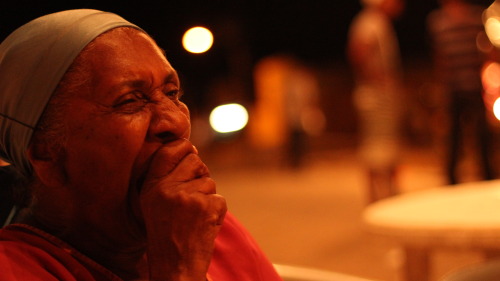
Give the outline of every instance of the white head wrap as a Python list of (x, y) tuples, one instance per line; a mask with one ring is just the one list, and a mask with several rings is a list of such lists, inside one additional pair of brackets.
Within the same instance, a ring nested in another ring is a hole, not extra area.
[(113, 28), (125, 26), (141, 29), (116, 14), (90, 9), (78, 9), (59, 12), (43, 16), (27, 23), (10, 34), (0, 45), (0, 157), (7, 161), (20, 172), (26, 176), (31, 175), (32, 169), (26, 154), (33, 132), (49, 100), (61, 79), (76, 57), (86, 45), (99, 35)]

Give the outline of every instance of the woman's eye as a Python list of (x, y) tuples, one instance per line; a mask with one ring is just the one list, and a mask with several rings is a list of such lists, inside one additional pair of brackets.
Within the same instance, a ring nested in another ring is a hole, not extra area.
[(125, 105), (138, 101), (138, 99), (136, 98), (130, 98), (128, 99), (123, 100), (117, 105)]
[(147, 100), (145, 96), (143, 94), (133, 92), (135, 93), (131, 93), (124, 96), (119, 100), (115, 103), (114, 107), (116, 108), (126, 106), (131, 106), (138, 103), (143, 104), (147, 102)]
[(176, 90), (167, 91), (166, 94), (166, 96), (172, 99), (178, 99), (182, 96), (182, 92), (178, 89), (174, 89)]

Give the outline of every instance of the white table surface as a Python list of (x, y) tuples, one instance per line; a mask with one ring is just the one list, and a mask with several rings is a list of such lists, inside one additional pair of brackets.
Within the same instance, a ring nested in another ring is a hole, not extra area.
[(372, 233), (395, 239), (408, 245), (433, 246), (449, 246), (471, 248), (500, 249), (500, 180), (474, 182), (456, 185), (452, 187), (443, 187), (411, 192), (380, 201), (367, 207), (363, 214), (363, 220), (368, 231)]

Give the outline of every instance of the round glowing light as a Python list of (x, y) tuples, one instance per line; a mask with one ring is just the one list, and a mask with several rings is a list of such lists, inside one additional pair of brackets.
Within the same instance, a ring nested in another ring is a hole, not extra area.
[(497, 98), (493, 104), (493, 111), (494, 115), (498, 121), (499, 119), (500, 121), (500, 98)]
[(188, 51), (192, 53), (202, 53), (208, 51), (211, 47), (213, 43), (213, 36), (211, 32), (207, 28), (198, 26), (199, 27), (194, 27), (185, 32), (182, 41), (184, 48)]
[(243, 106), (238, 104), (233, 103), (229, 104), (221, 105), (213, 109), (210, 115), (209, 119), (211, 127), (217, 132), (222, 133), (236, 132), (242, 129), (247, 125), (248, 121), (248, 112)]
[(486, 20), (485, 24), (485, 28), (487, 35), (490, 40), (492, 44), (498, 47), (500, 46), (500, 23), (499, 19), (494, 17), (491, 17)]
[(500, 78), (500, 64), (499, 64), (495, 62), (489, 62), (483, 70), (482, 75), (482, 79), (484, 86), (484, 88), (488, 91), (493, 92), (497, 92), (500, 87), (500, 82), (498, 78), (499, 76)]

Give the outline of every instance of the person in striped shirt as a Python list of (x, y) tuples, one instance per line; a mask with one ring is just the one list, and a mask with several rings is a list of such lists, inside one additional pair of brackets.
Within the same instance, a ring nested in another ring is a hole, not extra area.
[(465, 132), (472, 127), (475, 131), (470, 136), (477, 136), (476, 147), (479, 155), (482, 177), (487, 180), (493, 178), (491, 159), (490, 133), (486, 117), (484, 102), (482, 98), (483, 90), (481, 78), (481, 69), (485, 60), (485, 54), (480, 51), (477, 44), (478, 37), (484, 33), (484, 27), (482, 21), (482, 14), (486, 8), (469, 3), (465, 0), (440, 0), (440, 7), (429, 14), (427, 22), (434, 58), (437, 77), (449, 95), (449, 114), (450, 122), (448, 159), (447, 164), (447, 177), (450, 184), (455, 184), (460, 181), (458, 167), (460, 157), (464, 152), (464, 142), (471, 140), (466, 138)]

